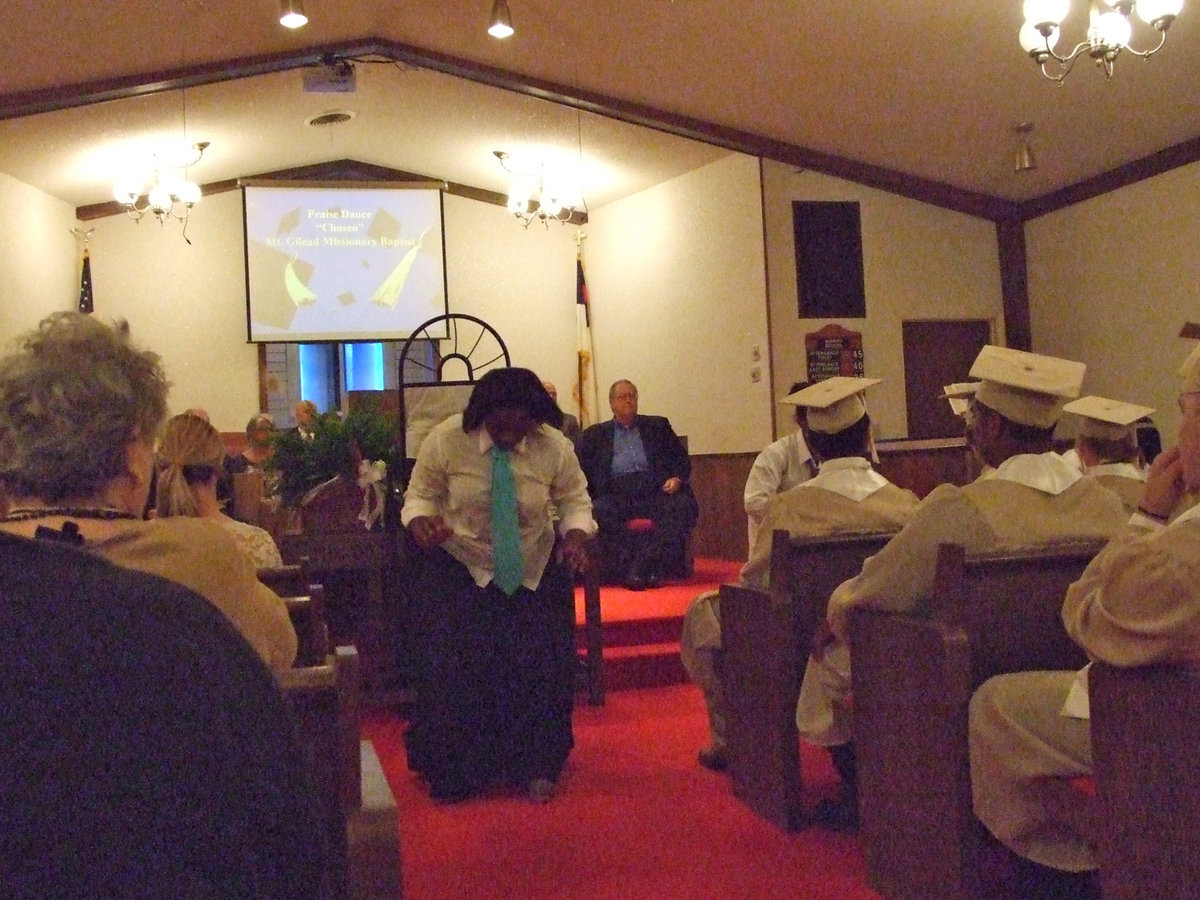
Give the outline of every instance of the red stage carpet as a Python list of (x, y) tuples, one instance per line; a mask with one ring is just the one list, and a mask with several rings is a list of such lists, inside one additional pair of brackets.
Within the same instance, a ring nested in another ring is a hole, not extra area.
[[(690, 600), (702, 591), (715, 589), (721, 584), (735, 581), (743, 562), (698, 557), (694, 562), (693, 575), (685, 581), (670, 581), (658, 588), (637, 592), (627, 590), (618, 585), (605, 585), (601, 587), (602, 620), (606, 622), (624, 622), (645, 619), (682, 617)], [(576, 587), (576, 620), (580, 625), (584, 621), (582, 587)]]
[[(707, 736), (701, 698), (693, 686), (613, 692), (604, 707), (576, 706), (574, 747), (557, 797), (547, 806), (536, 806), (522, 796), (499, 794), (452, 806), (434, 805), (421, 781), (406, 769), (400, 718), (379, 714), (364, 721), (365, 736), (373, 740), (400, 808), (405, 896), (408, 900), (467, 898), (474, 900), (595, 900), (795, 897), (810, 900), (872, 900), (879, 896), (867, 887), (858, 838), (811, 829), (788, 835), (752, 814), (733, 797), (727, 777), (699, 768), (695, 754)], [(803, 760), (809, 804), (831, 793), (835, 780), (826, 754), (806, 747)]]

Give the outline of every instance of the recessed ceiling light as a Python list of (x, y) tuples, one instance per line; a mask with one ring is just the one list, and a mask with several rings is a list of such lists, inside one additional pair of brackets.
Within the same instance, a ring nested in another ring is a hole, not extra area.
[(280, 25), (290, 29), (297, 29), (307, 24), (308, 19), (304, 12), (301, 0), (282, 0), (281, 6)]
[(306, 124), (315, 127), (334, 125), (343, 123), (348, 121), (355, 117), (355, 112), (348, 110), (335, 110), (319, 114), (306, 119)]

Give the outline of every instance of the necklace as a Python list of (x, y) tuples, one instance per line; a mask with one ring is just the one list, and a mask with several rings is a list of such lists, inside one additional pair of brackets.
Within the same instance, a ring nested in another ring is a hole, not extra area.
[(123, 519), (136, 520), (136, 516), (121, 510), (109, 508), (34, 507), (32, 508), (14, 508), (1, 518), (0, 522), (19, 522), (52, 517), (63, 517), (77, 519), (87, 519), (111, 521)]

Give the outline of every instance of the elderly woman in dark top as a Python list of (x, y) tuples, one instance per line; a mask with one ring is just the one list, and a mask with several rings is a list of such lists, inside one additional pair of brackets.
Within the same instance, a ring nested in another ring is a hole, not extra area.
[(587, 564), (583, 543), (596, 530), (585, 480), (570, 442), (557, 429), (562, 417), (534, 372), (511, 368), (488, 371), (475, 387), (464, 413), (435, 426), (420, 446), (401, 518), (423, 553), (412, 583), (413, 599), (419, 608), (416, 645), (423, 647), (416, 677), (416, 708), (408, 736), (409, 764), (428, 778), (433, 798), (448, 802), (465, 799), (497, 781), (522, 788), (539, 803), (549, 800), (573, 742), (571, 722), (574, 666), (574, 607), (571, 571)]
[(154, 439), (165, 415), (168, 385), (156, 354), (133, 347), (125, 324), (113, 327), (76, 312), (52, 314), (11, 354), (0, 359), (0, 491), (9, 497), (9, 508), (0, 520), (0, 529), (23, 537), (51, 536), (101, 554), (120, 566), (153, 573), (191, 588), (219, 608), (271, 668), (290, 667), (296, 652), (297, 639), (282, 600), (258, 581), (254, 566), (216, 522), (182, 517), (159, 521), (143, 521), (154, 460)]

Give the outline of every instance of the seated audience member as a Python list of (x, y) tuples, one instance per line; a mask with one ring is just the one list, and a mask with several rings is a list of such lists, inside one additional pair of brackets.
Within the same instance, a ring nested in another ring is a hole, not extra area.
[(275, 426), (272, 417), (265, 413), (257, 413), (249, 419), (245, 431), (247, 442), (246, 448), (238, 454), (224, 458), (224, 469), (229, 476), (249, 471), (265, 471), (266, 464), (272, 454)]
[[(222, 466), (219, 471), (216, 492), (217, 499), (223, 509), (232, 502), (233, 496), (231, 478)], [(157, 469), (153, 471), (146, 518), (154, 514), (154, 507), (157, 493), (156, 489)], [(184, 411), (185, 414), (191, 415), (211, 424), (211, 418), (206, 408), (194, 407)], [(224, 446), (222, 452), (222, 464), (224, 461)]]
[[(781, 402), (793, 405), (805, 419), (809, 444), (820, 461), (819, 474), (771, 498), (758, 530), (749, 561), (742, 569), (739, 581), (743, 586), (766, 588), (773, 531), (786, 530), (794, 537), (819, 537), (841, 534), (897, 531), (918, 503), (916, 495), (892, 484), (871, 468), (871, 425), (863, 397), (865, 389), (880, 382), (876, 379), (834, 377), (792, 393)], [(707, 591), (693, 600), (686, 613), (680, 651), (685, 668), (704, 693), (712, 743), (698, 755), (700, 764), (717, 772), (725, 768), (725, 707), (721, 676), (721, 634), (719, 593)]]
[(301, 400), (295, 406), (293, 412), (296, 433), (304, 440), (312, 440), (314, 436), (314, 429), (319, 413), (317, 405), (312, 400)]
[(1071, 402), (1064, 407), (1064, 411), (1077, 417), (1075, 448), (1085, 474), (1094, 478), (1118, 495), (1129, 513), (1136, 510), (1144, 487), (1145, 471), (1140, 462), (1135, 425), (1138, 419), (1151, 413), (1154, 409), (1096, 396), (1087, 396)]
[[(1200, 490), (1200, 359), (1188, 358), (1179, 400), (1181, 414), (1177, 447), (1161, 453), (1149, 470), (1139, 508), (1068, 590), (1062, 611), (1067, 632), (1094, 658), (1119, 667), (1161, 664), (1200, 665), (1200, 509), (1193, 507), (1167, 523), (1185, 492)], [(1008, 851), (1016, 892), (1029, 897), (1100, 897), (1091, 873), (1098, 867), (1093, 848), (1071, 825), (1043, 803), (1035, 786), (1042, 777), (1070, 778), (1091, 773), (1091, 752), (1085, 679), (1072, 672), (1027, 672), (996, 676), (982, 685), (971, 700), (969, 724), (973, 805), (978, 818)]]
[(400, 516), (421, 551), (412, 562), (412, 596), (424, 599), (416, 616), (419, 646), (412, 725), (406, 735), (409, 766), (426, 778), (435, 801), (462, 801), (495, 783), (520, 787), (536, 802), (549, 801), (573, 744), (572, 713), (575, 662), (572, 572), (588, 563), (584, 543), (595, 531), (585, 479), (570, 443), (557, 428), (560, 413), (532, 371), (519, 368), (490, 369), (475, 385), (465, 411), (436, 425), (421, 444)]
[(165, 416), (167, 385), (157, 354), (133, 347), (126, 326), (110, 327), (89, 316), (71, 312), (51, 315), (12, 354), (0, 359), (0, 489), (9, 495), (10, 507), (0, 523), (0, 530), (26, 537), (57, 532), (122, 566), (160, 575), (198, 592), (224, 613), (269, 666), (279, 669), (293, 664), (298, 640), (282, 600), (257, 580), (255, 567), (220, 525), (207, 519), (173, 518), (159, 522), (142, 520), (154, 461), (154, 437)]
[[(1005, 348), (984, 346), (969, 374), (981, 380), (969, 404), (966, 437), (989, 471), (964, 487), (941, 484), (922, 501), (902, 530), (877, 554), (866, 561), (860, 574), (840, 585), (830, 597), (826, 636), (815, 641), (802, 684), (797, 723), (802, 739), (832, 748), (850, 771), (853, 754), (851, 723), (845, 712), (850, 691), (850, 651), (846, 640), (849, 609), (857, 607), (911, 614), (921, 608), (931, 594), (939, 543), (961, 544), (970, 552), (1037, 546), (1071, 540), (1107, 538), (1118, 530), (1127, 517), (1118, 498), (1093, 479), (1088, 479), (1051, 449), (1054, 429), (1065, 401), (1078, 395), (1086, 367), (1081, 363)], [(848, 790), (841, 816), (830, 816), (830, 824), (856, 828), (858, 810)]]
[(225, 457), (223, 461), (223, 474), (220, 482), (221, 492), (219, 497), (234, 516), (238, 514), (234, 508), (234, 487), (236, 475), (247, 473), (263, 473), (262, 493), (264, 497), (272, 496), (275, 492), (279, 476), (277, 472), (268, 471), (268, 464), (274, 452), (274, 440), (277, 434), (272, 417), (265, 413), (258, 413), (251, 417), (246, 426), (247, 445), (240, 453)]
[(816, 465), (805, 439), (803, 407), (789, 402), (789, 398), (809, 385), (805, 382), (795, 382), (782, 403), (792, 407), (795, 430), (765, 447), (756, 457), (746, 482), (743, 495), (744, 510), (747, 516), (749, 557), (753, 555), (756, 538), (770, 500), (778, 494), (796, 486), (812, 477), (816, 470)]
[(169, 420), (159, 446), (157, 458), (156, 513), (159, 520), (181, 515), (214, 520), (228, 532), (257, 568), (275, 567), (283, 565), (279, 550), (270, 534), (262, 528), (235, 520), (224, 514), (217, 498), (217, 484), (224, 457), (224, 445), (218, 432), (206, 422), (187, 413)]
[(698, 506), (687, 482), (691, 469), (690, 458), (666, 417), (639, 415), (637, 386), (627, 380), (619, 380), (610, 387), (609, 400), (614, 419), (585, 429), (575, 447), (594, 503), (594, 514), (602, 533), (621, 534), (628, 520), (639, 517), (652, 520), (655, 526), (647, 540), (639, 542), (624, 581), (629, 589), (640, 590), (660, 584), (669, 560), (683, 548), (698, 517)]
[[(562, 433), (574, 444), (578, 439), (580, 432), (580, 424), (578, 418), (571, 414), (563, 412), (563, 423), (561, 429)], [(549, 381), (544, 381), (541, 383), (557, 406), (558, 400), (557, 388), (554, 383)]]
[[(330, 851), (288, 709), (268, 671), (223, 615), (202, 597), (172, 581), (119, 567), (93, 554), (54, 540), (31, 540), (0, 533), (0, 630), (10, 644), (6, 676), (0, 685), (0, 708), (7, 724), (0, 749), (0, 897), (72, 897), (316, 898), (329, 896), (322, 881), (330, 869)], [(42, 533), (63, 536), (56, 526)]]

